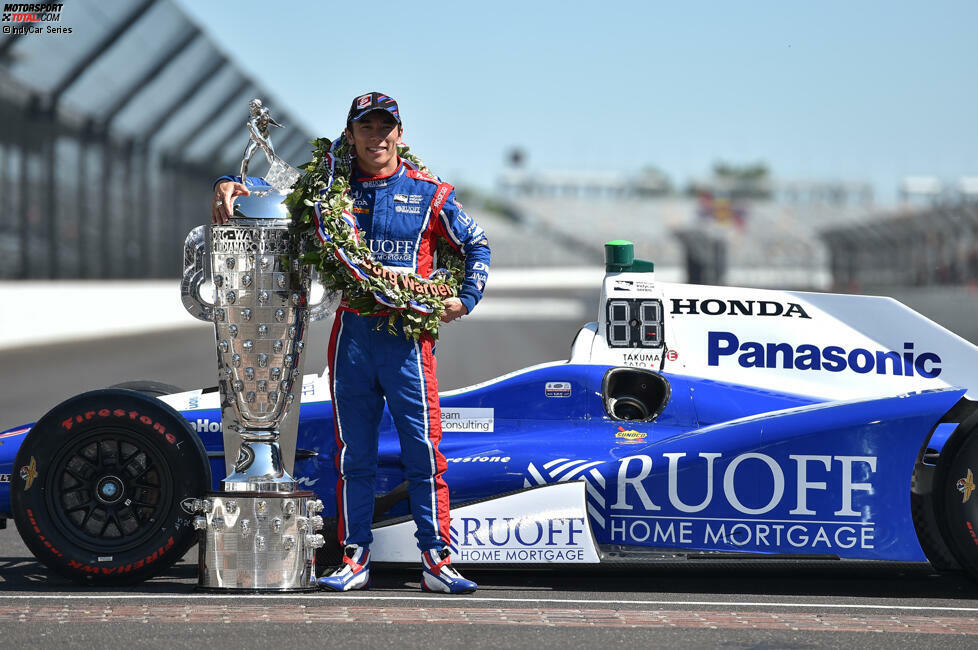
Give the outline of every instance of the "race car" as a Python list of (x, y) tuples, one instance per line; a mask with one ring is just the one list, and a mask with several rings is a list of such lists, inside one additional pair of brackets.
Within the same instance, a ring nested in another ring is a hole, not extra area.
[[(890, 298), (656, 282), (652, 263), (631, 259), (625, 242), (612, 242), (595, 320), (582, 326), (567, 359), (536, 365), (478, 385), (441, 393), (443, 440), (452, 504), (452, 552), (457, 565), (560, 567), (611, 562), (652, 564), (713, 558), (928, 562), (941, 571), (961, 570), (978, 577), (978, 501), (974, 468), (978, 466), (978, 348)], [(138, 582), (164, 570), (196, 543), (192, 501), (218, 485), (234, 458), (225, 457), (217, 387), (171, 394), (163, 387), (148, 384), (86, 392), (57, 405), (36, 422), (0, 432), (0, 517), (13, 519), (28, 548), (52, 570), (82, 583), (104, 585)], [(285, 450), (287, 467), (303, 488), (316, 491), (335, 521), (336, 444), (326, 375), (304, 377), (296, 450)], [(417, 563), (417, 551), (396, 433), (388, 413), (382, 417), (372, 553), (373, 562)]]

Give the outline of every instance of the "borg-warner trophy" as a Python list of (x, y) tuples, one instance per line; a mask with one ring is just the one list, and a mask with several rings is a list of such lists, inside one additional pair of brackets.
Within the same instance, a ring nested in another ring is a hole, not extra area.
[[(226, 225), (199, 226), (188, 234), (184, 251), (184, 274), (181, 290), (183, 304), (194, 317), (215, 324), (226, 470), (221, 492), (210, 492), (194, 502), (196, 529), (201, 530), (198, 589), (210, 591), (281, 592), (315, 590), (315, 550), (323, 545), (321, 503), (311, 491), (301, 491), (292, 476), (297, 438), (299, 402), (302, 381), (303, 339), (309, 323), (327, 315), (332, 294), (316, 305), (310, 305), (311, 267), (301, 264), (302, 240), (289, 231), (289, 216), (282, 201), (300, 174), (274, 154), (267, 125), (277, 125), (258, 99), (250, 101), (249, 142), (241, 168), (243, 179), (247, 174), (249, 159), (260, 148), (271, 165), (266, 177), (272, 189), (237, 198), (234, 213)], [(215, 299), (211, 304), (200, 295), (203, 284), (213, 283)]]

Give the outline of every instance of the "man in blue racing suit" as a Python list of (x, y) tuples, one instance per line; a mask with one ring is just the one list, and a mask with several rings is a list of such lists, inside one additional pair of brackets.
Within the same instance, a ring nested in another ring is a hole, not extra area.
[[(409, 500), (422, 557), (421, 589), (446, 593), (472, 593), (478, 585), (464, 578), (450, 566), (449, 491), (443, 477), (447, 464), (438, 447), (442, 432), (433, 338), (426, 334), (416, 341), (377, 326), (377, 316), (361, 316), (344, 302), (338, 308), (328, 349), (339, 477), (337, 485), (338, 535), (344, 550), (342, 565), (330, 575), (318, 579), (322, 588), (340, 591), (368, 588), (370, 580), (370, 545), (378, 451), (378, 431), (385, 398), (399, 435), (402, 460), (409, 485)], [(374, 92), (354, 98), (348, 115), (346, 136), (355, 152), (351, 183), (354, 216), (362, 238), (367, 240), (375, 261), (396, 272), (412, 272), (427, 278), (434, 269), (434, 250), (442, 237), (465, 258), (465, 279), (458, 297), (446, 298), (442, 321), (446, 323), (471, 312), (482, 296), (491, 254), (484, 231), (464, 213), (451, 185), (422, 173), (396, 154), (403, 131), (398, 105), (390, 96)], [(226, 177), (216, 183), (212, 214), (214, 223), (227, 223), (234, 196), (250, 193), (244, 185)]]

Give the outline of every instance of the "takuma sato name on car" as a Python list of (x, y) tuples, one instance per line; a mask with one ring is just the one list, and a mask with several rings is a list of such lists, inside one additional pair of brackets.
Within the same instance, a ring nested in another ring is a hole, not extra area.
[(902, 351), (888, 350), (871, 350), (859, 347), (848, 349), (837, 345), (821, 346), (810, 344), (801, 344), (796, 347), (788, 342), (773, 342), (741, 341), (733, 332), (709, 331), (708, 336), (708, 366), (719, 366), (723, 357), (736, 357), (737, 363), (743, 368), (775, 368), (837, 372), (847, 370), (862, 374), (871, 373), (904, 376), (918, 375), (925, 378), (937, 378), (941, 373), (941, 357), (932, 352), (915, 352), (914, 342), (905, 342)]
[[(620, 459), (615, 491), (607, 495), (613, 500), (608, 510), (611, 543), (669, 546), (784, 548), (806, 549), (815, 552), (853, 548), (874, 549), (875, 526), (854, 504), (855, 494), (873, 494), (872, 474), (877, 470), (877, 456), (819, 455), (789, 454), (787, 468), (767, 454), (748, 452), (732, 457), (721, 472), (714, 468), (725, 460), (722, 453), (702, 452), (691, 458), (685, 452), (665, 453), (655, 464), (649, 455), (635, 455)], [(667, 469), (653, 474), (653, 466), (665, 462)], [(789, 506), (786, 519), (778, 517)]]

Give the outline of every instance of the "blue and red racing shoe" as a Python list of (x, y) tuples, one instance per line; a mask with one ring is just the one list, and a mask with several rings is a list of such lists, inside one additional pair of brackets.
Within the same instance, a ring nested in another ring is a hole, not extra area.
[(359, 589), (369, 589), (370, 582), (369, 549), (354, 545), (349, 545), (344, 548), (343, 563), (333, 573), (327, 576), (320, 577), (317, 582), (318, 586), (322, 589), (336, 591), (347, 591)]
[(423, 591), (453, 594), (467, 594), (477, 591), (478, 585), (474, 582), (463, 578), (450, 564), (450, 554), (448, 549), (433, 549), (422, 553), (423, 572), (420, 586)]

